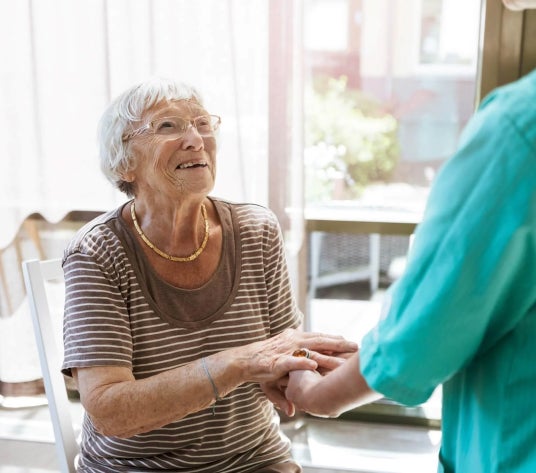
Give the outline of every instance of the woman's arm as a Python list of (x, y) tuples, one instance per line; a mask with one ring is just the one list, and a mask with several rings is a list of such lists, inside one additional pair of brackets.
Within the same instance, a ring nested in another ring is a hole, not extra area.
[[(160, 427), (208, 407), (214, 402), (216, 395), (210, 380), (200, 359), (186, 365), (140, 380), (135, 379), (129, 368), (116, 366), (80, 368), (72, 370), (79, 389), (82, 403), (90, 416), (96, 428), (103, 434), (109, 436), (128, 437)], [(293, 351), (302, 347), (321, 352), (345, 352), (357, 350), (357, 345), (338, 336), (302, 332), (292, 329), (288, 329), (270, 339), (226, 350), (205, 358), (206, 366), (221, 398), (245, 382), (267, 382), (282, 378), (291, 370), (315, 370), (318, 365), (315, 360), (292, 356)]]
[(375, 401), (383, 396), (370, 388), (360, 371), (359, 353), (356, 353), (340, 366), (324, 376), (315, 371), (294, 371), (289, 374), (289, 379), (286, 391), (286, 397), (298, 409), (314, 415), (325, 417), (337, 417), (343, 412), (355, 407)]

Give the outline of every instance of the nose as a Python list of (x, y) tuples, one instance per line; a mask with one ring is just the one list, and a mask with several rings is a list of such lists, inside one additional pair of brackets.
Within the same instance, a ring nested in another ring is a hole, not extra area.
[(195, 126), (194, 127), (191, 123), (186, 132), (182, 138), (182, 149), (192, 149), (198, 151), (204, 149), (204, 142), (202, 137), (199, 133)]

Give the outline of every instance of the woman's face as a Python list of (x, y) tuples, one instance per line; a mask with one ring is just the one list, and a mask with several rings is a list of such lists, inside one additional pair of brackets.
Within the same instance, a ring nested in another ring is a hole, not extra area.
[[(214, 187), (216, 170), (216, 140), (214, 136), (201, 136), (196, 128), (191, 126), (182, 137), (164, 134), (149, 132), (138, 135), (131, 138), (131, 151), (134, 155), (136, 164), (135, 169), (127, 174), (127, 178), (135, 183), (136, 198), (153, 200), (158, 194), (164, 194), (169, 197), (178, 198), (206, 196)], [(184, 120), (192, 120), (197, 117), (209, 114), (200, 105), (193, 101), (183, 100), (161, 102), (145, 112), (140, 123), (135, 126), (142, 126), (165, 117), (179, 117)]]

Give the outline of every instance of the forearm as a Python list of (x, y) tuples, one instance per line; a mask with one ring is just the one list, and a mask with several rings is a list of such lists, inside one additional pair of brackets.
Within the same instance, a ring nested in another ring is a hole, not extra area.
[(287, 389), (287, 397), (299, 409), (318, 416), (335, 417), (352, 408), (377, 400), (383, 396), (371, 389), (361, 374), (359, 362), (359, 353), (356, 353), (343, 364), (325, 376), (317, 375), (315, 379), (307, 373), (303, 377), (291, 372), (289, 385)]
[[(188, 415), (205, 409), (215, 402), (216, 394), (200, 359), (191, 363), (144, 379), (136, 380), (131, 374), (128, 379), (118, 379), (117, 372), (111, 371), (108, 380), (102, 371), (96, 373), (100, 379), (98, 388), (90, 389), (84, 387), (84, 377), (78, 379), (81, 394), (81, 400), (97, 429), (103, 434), (109, 436), (128, 437), (155, 429), (181, 419)], [(245, 381), (243, 368), (236, 356), (228, 352), (220, 352), (205, 359), (207, 369), (216, 387), (219, 397), (222, 398)]]
[(289, 329), (272, 338), (229, 349), (205, 358), (210, 379), (200, 359), (180, 367), (163, 372), (145, 379), (135, 380), (129, 368), (111, 367), (78, 368), (76, 375), (82, 402), (98, 430), (105, 435), (126, 437), (155, 429), (208, 407), (214, 402), (216, 396), (210, 377), (214, 383), (219, 397), (223, 397), (246, 381), (262, 383), (279, 379), (294, 370), (314, 370), (319, 366), (315, 360), (292, 356), (293, 351), (301, 347), (336, 353), (355, 351), (358, 346), (337, 336), (301, 332)]

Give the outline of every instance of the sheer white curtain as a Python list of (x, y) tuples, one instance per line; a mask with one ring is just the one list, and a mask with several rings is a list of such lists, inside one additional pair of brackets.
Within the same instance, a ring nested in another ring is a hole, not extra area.
[(38, 379), (40, 373), (20, 271), (20, 251), (13, 239), (25, 217), (36, 211), (55, 223), (71, 210), (105, 210), (113, 208), (125, 199), (100, 173), (97, 155), (96, 128), (99, 117), (110, 100), (132, 84), (151, 76), (164, 76), (191, 83), (200, 91), (210, 112), (222, 116), (217, 183), (213, 194), (235, 200), (268, 203), (267, 159), (268, 137), (268, 0), (0, 0), (0, 348), (0, 382), (14, 383)]
[(210, 112), (221, 115), (223, 120), (218, 161), (218, 176), (214, 194), (236, 200), (246, 200), (266, 203), (267, 198), (268, 54), (268, 0), (0, 0), (0, 60), (2, 65), (0, 79), (0, 222), (0, 249), (11, 240), (24, 217), (33, 212), (41, 212), (48, 220), (59, 220), (68, 210), (107, 210), (125, 199), (100, 175), (97, 157), (96, 126), (99, 116), (109, 101), (131, 84), (153, 75), (169, 77), (191, 83), (201, 91)]

